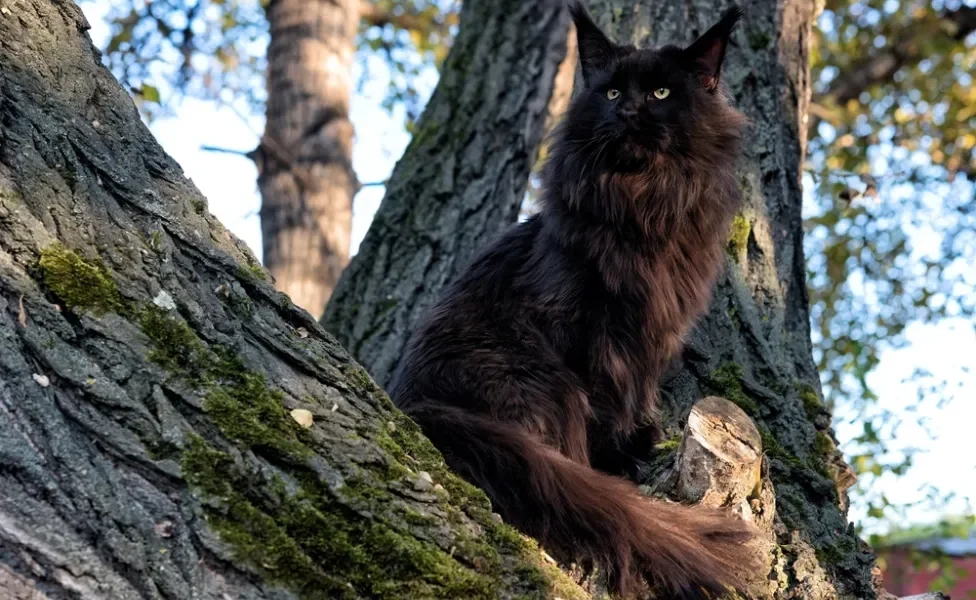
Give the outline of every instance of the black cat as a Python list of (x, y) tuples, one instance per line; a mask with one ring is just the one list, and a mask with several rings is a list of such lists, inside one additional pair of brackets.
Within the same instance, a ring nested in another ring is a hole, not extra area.
[(642, 497), (633, 483), (609, 474), (614, 454), (653, 413), (659, 378), (693, 324), (706, 309), (720, 267), (730, 222), (740, 203), (734, 171), (747, 121), (729, 102), (718, 78), (728, 39), (741, 11), (733, 9), (688, 48), (639, 49), (612, 44), (577, 2), (570, 7), (576, 27), (585, 86), (556, 130), (543, 177), (543, 209), (483, 250), (434, 307), (413, 336), (390, 386), (393, 401), (419, 424), (455, 471), (484, 489), (505, 520), (566, 556), (594, 561), (606, 569), (611, 589), (622, 596), (636, 592), (645, 580), (665, 598), (704, 598), (731, 586), (741, 589), (750, 574), (766, 573), (751, 541), (754, 527), (721, 511), (683, 506)]

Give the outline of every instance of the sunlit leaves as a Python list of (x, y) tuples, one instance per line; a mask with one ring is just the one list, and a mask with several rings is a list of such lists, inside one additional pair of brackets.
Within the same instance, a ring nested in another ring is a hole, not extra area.
[[(264, 100), (264, 50), (267, 44), (267, 28), (263, 8), (256, 0), (174, 0), (166, 2), (147, 0), (108, 0), (107, 20), (110, 27), (110, 36), (106, 44), (104, 57), (108, 66), (124, 85), (131, 89), (142, 90), (148, 82), (160, 92), (166, 102), (142, 104), (149, 118), (173, 109), (181, 97), (190, 96), (225, 102), (241, 100), (257, 108)], [(151, 99), (143, 93), (144, 100)]]
[[(261, 113), (266, 96), (264, 74), (266, 66), (267, 28), (263, 2), (256, 0), (172, 0), (165, 2), (146, 0), (105, 0), (110, 7), (108, 14), (111, 34), (105, 46), (105, 60), (116, 76), (130, 89), (139, 90), (148, 81), (161, 92), (165, 102), (142, 103), (143, 110), (150, 118), (172, 109), (181, 97), (190, 96), (218, 102), (233, 102), (246, 111)], [(379, 75), (388, 79), (387, 92), (381, 103), (384, 108), (404, 107), (408, 124), (419, 114), (427, 95), (417, 88), (418, 76), (443, 62), (457, 29), (460, 3), (452, 0), (377, 0), (362, 3), (363, 20), (359, 33), (360, 82)]]
[(161, 99), (159, 90), (155, 87), (145, 83), (143, 83), (141, 87), (141, 94), (145, 101), (155, 103), (160, 103)]
[[(974, 193), (976, 130), (976, 93), (971, 76), (976, 70), (976, 34), (956, 40), (957, 29), (945, 16), (960, 8), (959, 2), (909, 2), (894, 0), (829, 0), (820, 19), (813, 55), (814, 93), (807, 164), (814, 194), (807, 212), (807, 249), (815, 354), (825, 385), (826, 398), (841, 422), (867, 421), (847, 447), (853, 466), (861, 475), (854, 499), (866, 506), (870, 520), (891, 516), (887, 499), (876, 492), (875, 482), (885, 474), (902, 475), (911, 467), (912, 449), (900, 456), (885, 455), (905, 415), (896, 415), (879, 405), (869, 377), (885, 350), (906, 344), (906, 327), (915, 322), (934, 322), (947, 317), (971, 317), (976, 311), (976, 226)], [(934, 410), (953, 393), (943, 383), (916, 372), (905, 376), (919, 387), (919, 413)], [(869, 63), (886, 76), (870, 80), (841, 101), (836, 97), (840, 84)], [(931, 499), (936, 506), (942, 501), (937, 493)]]
[(382, 58), (382, 76), (388, 79), (387, 91), (381, 103), (384, 108), (391, 111), (398, 106), (404, 110), (408, 130), (419, 116), (426, 98), (417, 85), (423, 73), (440, 67), (457, 32), (461, 2), (450, 0), (375, 0), (365, 9), (360, 31), (360, 65), (362, 65), (360, 84), (381, 74), (373, 58)]

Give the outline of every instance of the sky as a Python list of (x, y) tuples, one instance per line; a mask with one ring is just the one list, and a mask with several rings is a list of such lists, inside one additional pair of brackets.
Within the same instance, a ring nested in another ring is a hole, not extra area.
[[(885, 351), (868, 381), (880, 398), (880, 405), (905, 418), (889, 450), (894, 453), (907, 448), (925, 448), (915, 458), (914, 467), (902, 477), (883, 476), (871, 492), (885, 495), (896, 504), (919, 504), (904, 515), (907, 522), (928, 523), (939, 518), (924, 502), (932, 487), (956, 494), (945, 509), (946, 513), (972, 513), (968, 498), (976, 499), (976, 397), (976, 370), (964, 370), (976, 362), (976, 340), (973, 323), (960, 319), (947, 319), (936, 325), (912, 324), (908, 330), (909, 347)], [(209, 211), (261, 256), (260, 203), (253, 162), (242, 156), (204, 151), (203, 145), (248, 151), (257, 145), (263, 126), (263, 115), (243, 117), (235, 111), (195, 99), (184, 99), (175, 110), (175, 116), (152, 121), (150, 128), (162, 146), (178, 163), (209, 200)], [(353, 165), (361, 182), (385, 181), (409, 141), (401, 115), (392, 115), (380, 106), (386, 80), (369, 81), (353, 98), (351, 119), (356, 130)], [(933, 401), (917, 406), (917, 385), (902, 382), (917, 368), (927, 369), (958, 392), (954, 400), (939, 408)], [(367, 186), (355, 197), (351, 251), (354, 255), (383, 196), (383, 186)], [(103, 18), (111, 0), (98, 0), (81, 4), (92, 26), (90, 36), (100, 48), (109, 34)], [(860, 415), (835, 415), (836, 431), (842, 446), (861, 430)], [(864, 509), (855, 499), (850, 516), (855, 521), (864, 518)], [(380, 62), (374, 72), (383, 74), (383, 66)]]

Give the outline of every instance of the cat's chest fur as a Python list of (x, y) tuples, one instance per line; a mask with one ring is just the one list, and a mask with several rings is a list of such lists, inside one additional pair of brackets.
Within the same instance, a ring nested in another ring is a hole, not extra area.
[(696, 210), (669, 229), (670, 235), (650, 235), (637, 243), (601, 235), (600, 227), (587, 231), (589, 257), (576, 264), (576, 279), (582, 306), (579, 345), (570, 355), (577, 356), (576, 365), (588, 387), (595, 416), (621, 432), (632, 431), (642, 415), (653, 409), (660, 377), (670, 361), (680, 350), (684, 338), (696, 319), (707, 307), (707, 299), (722, 261), (722, 239), (730, 217), (730, 207), (701, 207), (705, 210)]
[(667, 350), (670, 346), (655, 328), (656, 299), (650, 272), (651, 260), (647, 257), (636, 256), (631, 259), (634, 269), (630, 269), (623, 286), (611, 290), (599, 273), (589, 277), (585, 328), (586, 334), (582, 341), (586, 346), (586, 380), (590, 387), (591, 401), (598, 419), (612, 421), (617, 429), (623, 431), (632, 429), (640, 414), (652, 408), (655, 397), (659, 363), (664, 361)]

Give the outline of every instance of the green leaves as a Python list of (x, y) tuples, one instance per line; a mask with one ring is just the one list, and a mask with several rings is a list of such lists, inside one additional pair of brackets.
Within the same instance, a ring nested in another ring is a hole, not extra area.
[[(825, 398), (839, 424), (849, 424), (850, 442), (844, 448), (860, 478), (852, 497), (867, 510), (868, 525), (878, 526), (900, 511), (879, 491), (878, 478), (907, 474), (918, 449), (901, 447), (895, 438), (900, 427), (912, 425), (913, 414), (894, 413), (873, 387), (871, 376), (886, 351), (908, 345), (911, 325), (956, 317), (972, 317), (976, 311), (971, 266), (976, 260), (976, 204), (973, 181), (976, 176), (976, 93), (971, 74), (976, 71), (976, 44), (957, 37), (955, 14), (941, 3), (894, 3), (881, 0), (829, 0), (820, 19), (812, 52), (814, 91), (807, 169), (813, 192), (806, 210), (806, 246), (815, 355), (824, 383)], [(952, 395), (943, 383), (920, 371), (904, 374), (911, 385), (919, 387), (918, 415), (930, 414)], [(938, 509), (945, 491), (932, 494), (931, 507)]]
[(145, 101), (154, 103), (159, 104), (161, 100), (159, 91), (156, 87), (143, 83), (140, 92), (142, 97)]
[[(186, 96), (217, 102), (248, 106), (255, 114), (263, 111), (268, 30), (264, 10), (266, 0), (176, 0), (165, 3), (140, 0), (109, 0), (110, 8), (107, 18), (112, 33), (104, 45), (106, 63), (125, 86), (139, 92), (143, 112), (150, 118), (168, 112), (170, 104)], [(447, 55), (458, 25), (460, 3), (435, 0), (377, 0), (361, 4), (362, 20), (357, 40), (362, 83), (370, 78), (387, 79), (387, 89), (379, 104), (391, 113), (399, 107), (405, 108), (407, 125), (418, 117), (426, 100), (426, 90), (417, 85), (418, 81), (440, 67)]]

